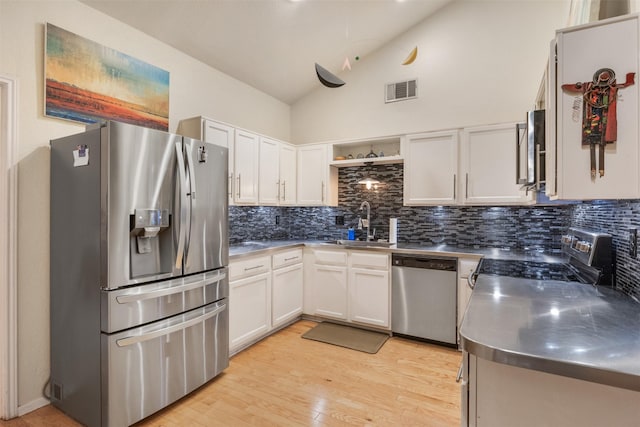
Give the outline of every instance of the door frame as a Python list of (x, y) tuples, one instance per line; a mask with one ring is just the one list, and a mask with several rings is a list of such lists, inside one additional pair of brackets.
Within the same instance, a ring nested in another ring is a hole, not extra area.
[(0, 261), (0, 319), (0, 419), (9, 419), (18, 416), (17, 352), (17, 160), (17, 103), (18, 83), (16, 79), (8, 76), (0, 75), (0, 202)]

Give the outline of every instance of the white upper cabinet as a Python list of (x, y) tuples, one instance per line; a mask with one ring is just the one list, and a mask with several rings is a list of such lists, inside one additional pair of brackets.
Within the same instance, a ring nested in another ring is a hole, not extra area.
[(516, 123), (503, 124), (469, 128), (463, 129), (460, 163), (460, 193), (464, 204), (520, 204), (534, 202), (534, 193), (519, 189), (520, 185), (516, 184)]
[(234, 159), (235, 178), (234, 187), (234, 199), (237, 204), (255, 204), (258, 202), (259, 154), (259, 136), (255, 134), (242, 130), (236, 129), (235, 134)]
[[(234, 134), (234, 128), (228, 125), (210, 120), (204, 119), (202, 122), (202, 130), (203, 140), (229, 149), (232, 153), (233, 148)], [(231, 159), (233, 156), (230, 156)]]
[[(639, 104), (640, 82), (638, 78), (640, 25), (638, 15), (625, 15), (591, 24), (559, 30), (552, 46), (547, 94), (552, 98), (547, 102), (547, 156), (546, 161), (547, 195), (559, 199), (615, 199), (640, 197)], [(583, 135), (583, 126), (588, 119), (584, 112), (594, 111), (585, 107), (584, 96), (586, 91), (590, 101), (605, 107), (599, 113), (607, 120), (590, 120), (595, 125), (593, 135), (604, 134), (605, 141), (613, 138), (612, 131), (617, 131), (617, 138), (604, 146), (604, 176), (600, 173), (602, 158), (599, 143), (593, 144), (593, 161), (590, 142)], [(612, 70), (616, 78), (609, 72), (609, 80), (600, 79), (598, 90), (601, 94), (594, 90), (593, 80), (606, 69)], [(625, 87), (627, 73), (636, 73), (634, 83)], [(600, 130), (596, 124), (606, 122), (604, 129)], [(591, 172), (592, 162), (595, 166), (595, 177)], [(557, 65), (553, 61), (557, 48)]]
[(458, 173), (458, 130), (435, 132), (407, 135), (403, 142), (404, 166), (404, 205), (432, 205), (455, 204), (458, 199), (457, 187)]
[(328, 167), (327, 144), (312, 144), (298, 147), (297, 154), (298, 161), (297, 166), (298, 171), (297, 178), (297, 204), (305, 206), (317, 206), (324, 205), (337, 206), (337, 169)]
[(296, 204), (297, 196), (297, 151), (295, 146), (289, 144), (281, 143), (279, 153), (279, 205), (292, 205)]
[(294, 205), (296, 202), (296, 189), (297, 185), (296, 180), (296, 147), (292, 145), (271, 139), (262, 137), (260, 138), (259, 169), (259, 201), (260, 205)]
[(280, 142), (269, 138), (260, 137), (259, 162), (259, 203), (262, 205), (277, 205), (279, 201), (280, 184), (279, 179)]
[(228, 186), (229, 204), (233, 204), (234, 164), (234, 142), (235, 130), (232, 126), (205, 118), (199, 116), (180, 121), (177, 133), (181, 135), (197, 139), (224, 147), (228, 149)]

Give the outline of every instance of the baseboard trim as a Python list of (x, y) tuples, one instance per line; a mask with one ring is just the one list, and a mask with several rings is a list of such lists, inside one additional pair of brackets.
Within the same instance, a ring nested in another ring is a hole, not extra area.
[(49, 400), (43, 397), (40, 397), (24, 405), (18, 406), (18, 416), (22, 416), (26, 414), (48, 405), (50, 402)]

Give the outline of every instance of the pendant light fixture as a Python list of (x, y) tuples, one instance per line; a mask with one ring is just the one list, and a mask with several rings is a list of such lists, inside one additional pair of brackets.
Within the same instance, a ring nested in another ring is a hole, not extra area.
[(362, 184), (365, 185), (367, 189), (371, 189), (373, 185), (382, 184), (379, 180), (375, 178), (370, 175), (363, 177), (362, 179), (358, 181), (358, 184)]

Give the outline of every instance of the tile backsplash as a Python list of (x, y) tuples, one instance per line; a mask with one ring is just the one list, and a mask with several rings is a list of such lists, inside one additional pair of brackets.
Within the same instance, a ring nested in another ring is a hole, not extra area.
[[(533, 250), (551, 253), (560, 252), (560, 236), (571, 226), (601, 230), (612, 234), (617, 257), (617, 287), (640, 299), (640, 260), (628, 256), (628, 229), (640, 227), (640, 201), (587, 202), (567, 205), (529, 206), (448, 206), (416, 207), (403, 206), (403, 166), (399, 164), (343, 168), (339, 170), (338, 207), (230, 207), (230, 240), (231, 244), (249, 240), (283, 240), (294, 239), (323, 240), (346, 239), (348, 227), (357, 227), (359, 217), (367, 215), (358, 209), (364, 199), (371, 204), (371, 230), (376, 230), (376, 238), (388, 239), (390, 218), (398, 218), (398, 243), (442, 244), (475, 248), (496, 247), (514, 250)], [(368, 175), (374, 176), (383, 183), (369, 190), (356, 182)], [(365, 236), (365, 230), (356, 230), (356, 238)], [(339, 226), (340, 218), (345, 222)]]
[(597, 230), (611, 234), (615, 251), (616, 267), (616, 287), (640, 300), (640, 260), (636, 254), (635, 258), (629, 254), (629, 229), (640, 229), (640, 200), (619, 200), (617, 201), (601, 201), (585, 202), (575, 205), (572, 217), (572, 225), (578, 227)]
[[(377, 238), (388, 239), (390, 218), (398, 218), (398, 241), (404, 243), (445, 244), (463, 247), (497, 247), (518, 250), (531, 250), (560, 251), (560, 234), (570, 226), (572, 206), (525, 207), (479, 207), (449, 206), (415, 207), (403, 206), (403, 169), (402, 164), (341, 168), (339, 172), (339, 207), (230, 207), (230, 241), (234, 243), (248, 240), (289, 239), (304, 239), (325, 240), (346, 238), (348, 227), (357, 228), (358, 218), (366, 216), (366, 212), (358, 210), (363, 200), (369, 201), (371, 208), (371, 232), (375, 229)], [(383, 183), (369, 190), (357, 182), (368, 174), (374, 176)], [(364, 238), (366, 230), (356, 230), (356, 238)], [(343, 217), (345, 225), (336, 225), (336, 217)]]

